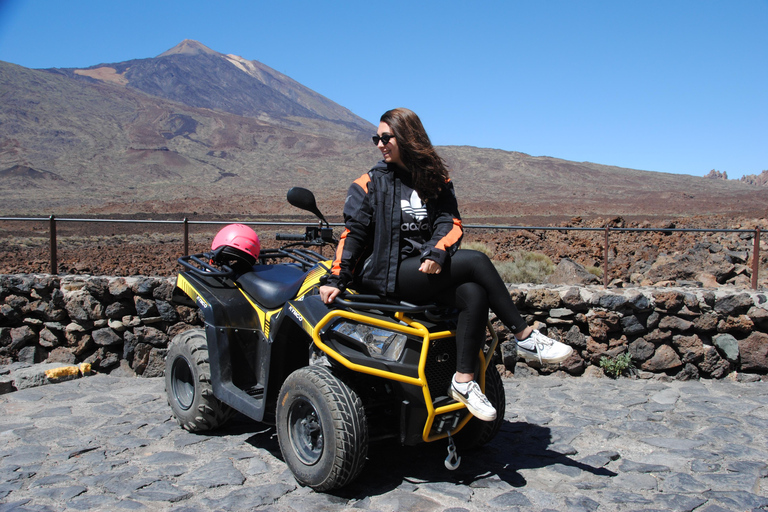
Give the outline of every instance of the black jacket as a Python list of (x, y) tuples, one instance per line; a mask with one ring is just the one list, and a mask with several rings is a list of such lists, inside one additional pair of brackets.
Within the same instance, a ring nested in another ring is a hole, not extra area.
[[(397, 167), (381, 161), (368, 172), (353, 182), (349, 189), (344, 208), (345, 229), (340, 239), (328, 284), (342, 289), (353, 284), (361, 285), (368, 291), (384, 295), (394, 293), (400, 259), (401, 181)], [(448, 179), (437, 198), (426, 202), (431, 238), (421, 249), (421, 259), (431, 259), (442, 265), (458, 249), (463, 235), (463, 231), (453, 186)]]

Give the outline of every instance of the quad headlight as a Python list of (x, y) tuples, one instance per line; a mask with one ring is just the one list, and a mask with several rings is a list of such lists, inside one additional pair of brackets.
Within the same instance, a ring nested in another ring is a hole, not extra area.
[(404, 349), (407, 338), (405, 334), (392, 331), (364, 324), (360, 324), (343, 321), (333, 327), (333, 331), (351, 338), (365, 345), (370, 356), (377, 359), (383, 359), (393, 361), (397, 361), (400, 357)]

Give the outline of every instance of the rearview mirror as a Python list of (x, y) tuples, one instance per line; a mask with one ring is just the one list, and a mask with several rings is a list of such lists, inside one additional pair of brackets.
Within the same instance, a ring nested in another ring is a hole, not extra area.
[(319, 210), (316, 204), (315, 196), (310, 190), (300, 187), (292, 187), (287, 194), (287, 199), (290, 204), (296, 207), (313, 213), (327, 225), (328, 223), (321, 212)]

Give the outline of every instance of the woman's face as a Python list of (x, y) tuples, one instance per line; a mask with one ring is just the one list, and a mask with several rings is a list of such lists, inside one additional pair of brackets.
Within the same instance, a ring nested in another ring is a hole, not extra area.
[[(401, 159), (400, 152), (396, 138), (390, 138), (388, 143), (384, 144), (383, 140), (379, 140), (377, 147), (382, 153), (385, 163), (393, 163), (398, 165), (404, 167), (403, 163)], [(392, 135), (392, 132), (389, 126), (386, 122), (380, 122), (377, 132), (380, 138), (384, 134)]]

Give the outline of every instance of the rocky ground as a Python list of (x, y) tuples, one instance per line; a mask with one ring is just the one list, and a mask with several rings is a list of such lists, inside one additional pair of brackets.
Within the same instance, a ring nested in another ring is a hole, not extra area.
[(188, 433), (175, 423), (166, 402), (162, 378), (140, 379), (102, 375), (28, 389), (0, 396), (0, 511), (140, 510), (144, 511), (257, 510), (288, 512), (355, 510), (412, 512), (509, 510), (634, 512), (655, 510), (702, 511), (765, 511), (768, 506), (768, 457), (764, 436), (768, 423), (768, 399), (762, 382), (641, 380), (630, 379), (542, 377), (517, 371), (514, 378), (505, 378), (506, 408), (499, 435), (478, 451), (458, 447), (462, 465), (455, 471), (445, 469), (446, 441), (406, 448), (385, 440), (372, 445), (364, 472), (350, 486), (330, 493), (318, 493), (297, 484), (283, 461), (273, 426), (241, 420), (208, 435)]
[[(727, 283), (746, 288), (751, 284), (754, 232), (738, 231), (705, 232), (611, 231), (609, 235), (608, 279), (616, 286), (632, 283), (647, 285), (672, 283), (711, 287)], [(176, 259), (184, 253), (183, 225), (59, 222), (57, 229), (57, 273), (126, 276), (134, 275), (163, 276), (173, 275), (179, 268)], [(622, 218), (574, 218), (551, 225), (538, 224), (539, 227), (570, 227), (578, 230), (519, 229), (515, 230), (467, 228), (465, 242), (482, 242), (493, 254), (494, 259), (504, 261), (514, 257), (515, 251), (532, 251), (546, 254), (556, 264), (566, 257), (586, 267), (595, 267), (600, 274), (604, 271), (605, 232), (588, 230), (607, 226), (632, 230), (641, 229), (752, 230), (759, 226), (763, 232), (768, 230), (768, 220), (718, 215), (666, 219), (626, 220)], [(29, 273), (49, 273), (51, 266), (48, 223), (6, 222), (0, 223), (0, 274)], [(220, 225), (191, 225), (189, 239), (189, 252), (204, 252)], [(275, 231), (303, 232), (302, 226), (256, 226), (264, 247), (276, 247)], [(762, 233), (760, 248), (760, 286), (768, 284), (768, 236)], [(521, 221), (520, 226), (536, 225)], [(332, 255), (330, 248), (325, 248), (326, 254)], [(470, 218), (465, 224), (473, 226)]]

